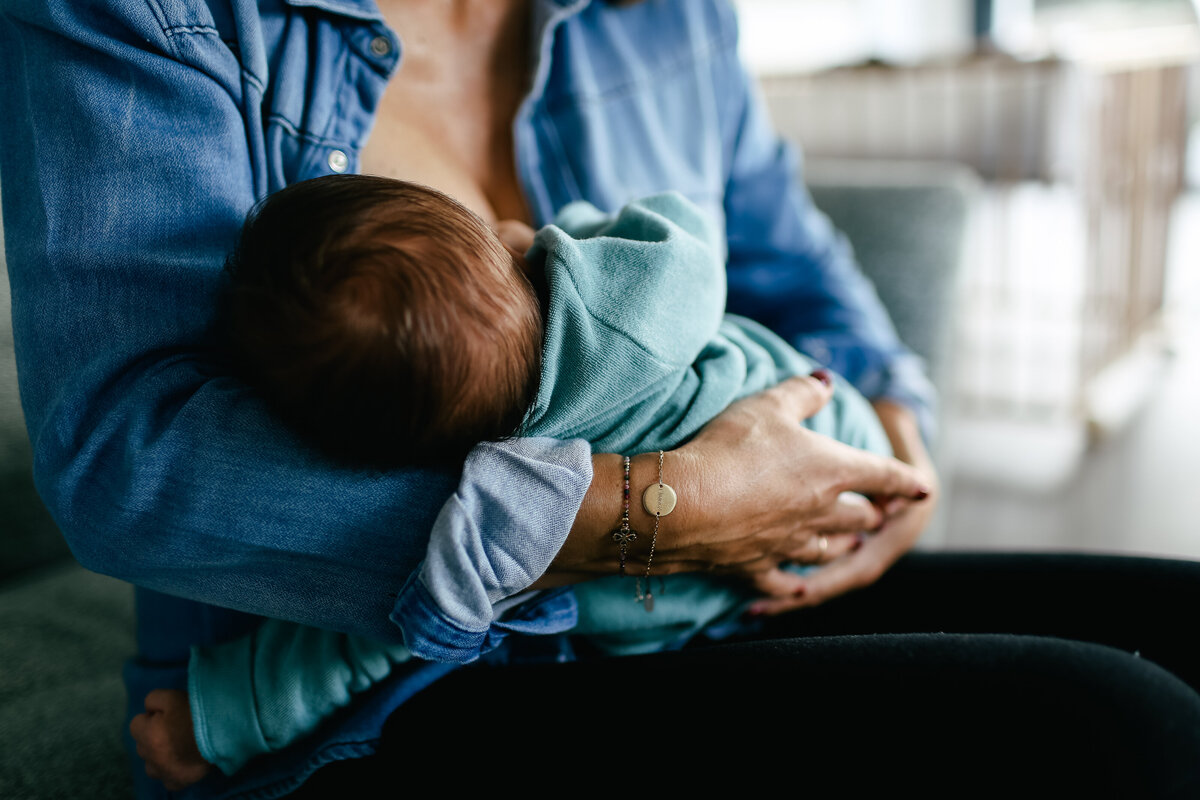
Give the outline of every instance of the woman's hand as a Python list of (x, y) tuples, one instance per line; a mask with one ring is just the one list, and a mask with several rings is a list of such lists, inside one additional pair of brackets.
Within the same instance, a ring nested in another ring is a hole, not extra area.
[[(811, 562), (845, 552), (855, 545), (858, 532), (878, 528), (885, 518), (880, 509), (896, 497), (912, 502), (931, 493), (924, 473), (904, 463), (858, 450), (804, 428), (799, 422), (820, 410), (831, 398), (831, 387), (817, 377), (798, 377), (732, 405), (708, 424), (689, 444), (667, 454), (663, 476), (678, 492), (679, 504), (673, 514), (662, 519), (653, 564), (655, 575), (687, 571), (714, 571), (759, 577), (786, 560)], [(599, 455), (594, 458), (595, 476), (567, 543), (535, 588), (546, 588), (617, 572), (617, 549), (609, 534), (618, 527), (621, 511), (622, 477), (619, 455)], [(638, 502), (642, 489), (657, 480), (657, 453), (633, 458), (630, 518), (634, 529), (648, 534), (654, 523)], [(644, 563), (649, 537), (643, 535), (629, 553), (631, 564)], [(873, 498), (874, 504), (841, 495), (851, 491)]]
[(899, 558), (913, 546), (929, 522), (936, 508), (938, 485), (936, 472), (922, 441), (914, 415), (904, 407), (888, 401), (875, 401), (874, 406), (898, 458), (920, 470), (930, 495), (919, 502), (897, 497), (883, 504), (885, 519), (878, 533), (862, 538), (839, 557), (830, 554), (831, 562), (818, 571), (806, 576), (798, 576), (775, 569), (766, 570), (754, 577), (755, 587), (771, 597), (754, 603), (749, 610), (751, 614), (774, 615), (804, 607), (817, 605), (833, 597), (872, 584)]

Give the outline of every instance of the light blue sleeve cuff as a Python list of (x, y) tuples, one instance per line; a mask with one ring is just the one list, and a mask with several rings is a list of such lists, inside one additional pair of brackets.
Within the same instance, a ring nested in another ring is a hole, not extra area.
[[(227, 775), (233, 775), (252, 758), (271, 750), (260, 727), (253, 689), (253, 636), (244, 636), (217, 646), (204, 648), (192, 647), (188, 671), (188, 692), (196, 741), (202, 757)], [(227, 676), (245, 676), (245, 680), (229, 680)]]
[[(522, 592), (543, 575), (565, 541), (592, 478), (591, 449), (583, 440), (559, 441), (540, 437), (477, 445), (468, 456), (457, 493), (444, 505), (433, 527), (425, 560), (399, 593), (390, 619), (402, 629), (406, 644), (415, 656), (428, 660), (464, 662), (476, 659), (488, 645), (488, 635), (497, 619), (496, 604)], [(556, 630), (538, 630), (545, 633), (562, 631), (562, 614), (554, 614)]]

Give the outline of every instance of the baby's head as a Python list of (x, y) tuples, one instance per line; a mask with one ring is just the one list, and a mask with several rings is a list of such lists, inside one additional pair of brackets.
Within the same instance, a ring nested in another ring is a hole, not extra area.
[(332, 454), (373, 466), (452, 460), (478, 442), (513, 436), (536, 394), (540, 370), (543, 323), (539, 301), (519, 254), (507, 248), (481, 219), (443, 193), (418, 185), (372, 176), (345, 175), (306, 180), (275, 193), (251, 213), (230, 264), (229, 324), (235, 355), (247, 379), (260, 390), (279, 415)]

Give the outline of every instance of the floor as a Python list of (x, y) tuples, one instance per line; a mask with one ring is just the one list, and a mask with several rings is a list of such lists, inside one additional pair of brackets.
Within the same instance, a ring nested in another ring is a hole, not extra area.
[[(943, 513), (945, 547), (968, 549), (1064, 550), (1147, 554), (1200, 559), (1200, 194), (1193, 193), (1180, 202), (1174, 227), (1168, 300), (1175, 334), (1172, 338), (1172, 354), (1149, 401), (1125, 428), (1091, 444), (1079, 467), (1067, 479), (1043, 488), (1014, 481), (989, 480), (976, 476), (949, 478), (947, 499)], [(1028, 463), (1013, 466), (1035, 472), (1041, 467), (1033, 455)]]

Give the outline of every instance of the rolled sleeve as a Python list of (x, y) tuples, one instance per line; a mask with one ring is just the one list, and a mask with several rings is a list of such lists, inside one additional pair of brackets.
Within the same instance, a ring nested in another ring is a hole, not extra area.
[[(398, 594), (391, 618), (401, 629), (407, 646), (420, 658), (437, 661), (471, 661), (499, 643), (512, 620), (502, 621), (498, 603), (522, 592), (543, 575), (565, 541), (592, 478), (589, 446), (583, 440), (561, 441), (536, 437), (479, 445), (469, 454), (459, 489), (437, 516), (424, 561)], [(575, 624), (574, 601), (569, 592), (552, 592), (539, 595), (521, 606), (525, 632), (548, 634), (567, 630)]]

